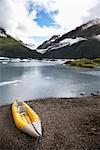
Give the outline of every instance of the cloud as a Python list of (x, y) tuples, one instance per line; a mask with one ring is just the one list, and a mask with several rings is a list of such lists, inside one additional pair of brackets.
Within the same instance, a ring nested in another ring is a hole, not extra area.
[[(45, 26), (41, 27), (33, 20), (36, 19), (37, 9), (38, 8), (48, 10), (47, 12), (49, 13), (49, 11), (53, 10), (49, 4), (50, 4), (51, 0), (50, 1), (46, 0), (44, 1), (38, 0), (22, 0), (24, 1), (18, 0), (0, 0), (0, 26), (6, 29), (7, 33), (16, 38), (26, 42), (32, 42), (32, 38), (31, 40), (27, 37), (33, 36), (37, 36), (46, 35), (46, 33), (48, 37), (49, 33), (52, 34), (55, 32), (54, 29), (50, 28)], [(28, 7), (30, 8), (29, 4), (34, 4), (33, 8), (32, 8), (31, 12), (29, 12)], [(34, 38), (33, 41), (34, 43)]]
[(83, 17), (82, 20), (83, 18), (83, 22), (85, 22), (91, 20), (95, 18), (100, 18), (100, 0), (97, 0), (94, 6), (91, 7), (88, 12), (88, 15)]
[(56, 0), (56, 7), (58, 8), (59, 12), (59, 13), (55, 18), (56, 22), (62, 26), (60, 27), (66, 30), (64, 31), (68, 31), (71, 30), (75, 28), (83, 23), (82, 17), (85, 16), (89, 15), (88, 14), (88, 10), (95, 5), (96, 0)]
[[(46, 37), (51, 36), (55, 34), (61, 34), (75, 28), (76, 27), (80, 25), (85, 21), (92, 18), (99, 17), (100, 10), (99, 7), (100, 3), (99, 0), (0, 0), (0, 26), (6, 29), (7, 33), (16, 38), (28, 43), (32, 42), (37, 44), (33, 36), (37, 37), (46, 36)], [(42, 10), (45, 14), (43, 18), (43, 14), (41, 13), (41, 19), (45, 22), (42, 22), (42, 27), (39, 21), (39, 11), (40, 13)], [(51, 25), (49, 22), (47, 23), (45, 19), (45, 15), (48, 15), (47, 18), (51, 19)], [(54, 12), (58, 12), (54, 14), (53, 15)]]
[(10, 34), (17, 37), (18, 36), (22, 34), (22, 33), (26, 33), (29, 32), (29, 28), (31, 27), (32, 28), (33, 23), (32, 19), (29, 18), (27, 12), (25, 8), (26, 1), (24, 0), (23, 0), (23, 4), (20, 0), (0, 0), (0, 26), (4, 27), (7, 31)]

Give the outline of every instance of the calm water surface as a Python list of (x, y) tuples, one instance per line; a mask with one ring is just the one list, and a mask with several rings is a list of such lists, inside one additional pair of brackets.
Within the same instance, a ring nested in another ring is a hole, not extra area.
[(100, 90), (100, 69), (83, 69), (75, 68), (63, 65), (58, 62), (48, 62), (44, 61), (42, 62), (35, 60), (34, 61), (28, 62), (11, 63), (5, 64), (0, 64), (0, 105), (11, 103), (16, 99), (25, 100), (42, 98), (55, 97), (73, 97), (80, 96), (80, 92), (85, 92), (89, 96), (91, 92), (95, 91)]

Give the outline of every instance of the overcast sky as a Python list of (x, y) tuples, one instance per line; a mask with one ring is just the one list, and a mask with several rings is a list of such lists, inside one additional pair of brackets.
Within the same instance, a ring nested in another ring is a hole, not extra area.
[(62, 34), (67, 32), (75, 28), (85, 22), (95, 18), (100, 18), (100, 0), (0, 0), (0, 26), (6, 29), (7, 33), (15, 37), (15, 38), (20, 39), (26, 43), (30, 43), (39, 44), (49, 37), (56, 34)]

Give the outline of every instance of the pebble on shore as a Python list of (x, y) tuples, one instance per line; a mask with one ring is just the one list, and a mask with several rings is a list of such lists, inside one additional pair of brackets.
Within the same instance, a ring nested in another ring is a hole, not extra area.
[(100, 148), (100, 96), (97, 96), (93, 97), (87, 97), (75, 98), (67, 99), (69, 98), (50, 99), (40, 100), (28, 101), (27, 103), (37, 112), (40, 117), (42, 121), (42, 124), (44, 135), (41, 141), (39, 141), (36, 139), (24, 133), (15, 127), (12, 117), (11, 109), (11, 105), (7, 106), (1, 106), (0, 109), (0, 149), (11, 150), (19, 150), (17, 149), (26, 150), (80, 150), (84, 149), (91, 150), (99, 150)]

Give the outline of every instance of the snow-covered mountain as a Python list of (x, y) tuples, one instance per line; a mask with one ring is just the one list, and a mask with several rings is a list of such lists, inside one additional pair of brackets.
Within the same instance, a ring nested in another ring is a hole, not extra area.
[(75, 58), (86, 57), (91, 58), (96, 57), (100, 57), (100, 19), (94, 19), (84, 24), (69, 32), (61, 36), (60, 35), (58, 36), (56, 35), (51, 38), (50, 39), (46, 41), (37, 48), (39, 50), (37, 51), (41, 51), (44, 50), (45, 52), (44, 57), (65, 58)]
[(25, 44), (25, 46), (32, 50), (36, 50), (36, 48), (34, 44)]
[(95, 25), (100, 25), (100, 19), (98, 18), (99, 19), (94, 19), (88, 22), (87, 23), (82, 25), (82, 29), (84, 30)]
[(27, 43), (29, 44), (25, 43), (22, 43), (24, 42), (20, 41), (21, 44), (28, 48), (32, 50), (36, 50), (36, 49), (35, 45), (30, 43), (31, 44)]
[(35, 49), (34, 51), (30, 49), (34, 49), (34, 45), (29, 45), (17, 40), (8, 35), (7, 34), (5, 30), (1, 27), (0, 28), (0, 56), (5, 57), (10, 57), (29, 58), (27, 57), (34, 58), (83, 58), (81, 57), (89, 58), (93, 58), (100, 57), (100, 19), (94, 19), (84, 24), (69, 32), (62, 35), (55, 35), (48, 40), (46, 41), (37, 48), (37, 52)]

